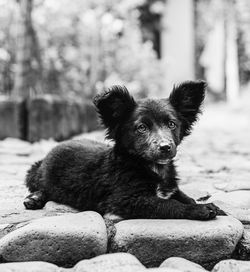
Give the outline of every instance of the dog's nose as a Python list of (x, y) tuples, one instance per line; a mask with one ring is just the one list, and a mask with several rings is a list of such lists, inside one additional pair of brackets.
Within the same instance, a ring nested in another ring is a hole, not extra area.
[(163, 152), (167, 153), (171, 151), (171, 145), (168, 143), (161, 143), (159, 147), (160, 151)]

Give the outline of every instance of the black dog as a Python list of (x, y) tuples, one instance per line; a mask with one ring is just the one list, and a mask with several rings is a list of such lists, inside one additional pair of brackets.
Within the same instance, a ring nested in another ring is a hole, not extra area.
[(176, 154), (176, 148), (185, 136), (190, 134), (193, 123), (197, 120), (197, 116), (200, 112), (200, 107), (204, 99), (206, 84), (202, 81), (193, 82), (189, 81), (174, 88), (168, 99), (146, 99), (135, 101), (129, 94), (125, 87), (115, 86), (95, 97), (94, 103), (107, 130), (107, 138), (114, 140), (114, 147), (109, 147), (104, 144), (86, 140), (82, 141), (67, 141), (57, 146), (42, 160), (33, 165), (27, 175), (26, 184), (32, 194), (25, 199), (24, 204), (27, 209), (40, 209), (50, 200), (69, 205), (80, 210), (93, 210), (98, 212), (102, 215), (111, 217), (117, 216), (123, 219), (142, 218), (156, 218), (160, 219), (169, 218), (207, 220), (215, 218), (220, 210), (213, 204), (196, 204), (194, 200), (187, 196), (178, 188), (176, 170), (172, 159)]

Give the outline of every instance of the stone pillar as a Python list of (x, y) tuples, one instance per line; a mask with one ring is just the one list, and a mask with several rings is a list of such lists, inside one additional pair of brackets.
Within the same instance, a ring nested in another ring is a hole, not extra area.
[(195, 77), (195, 59), (194, 55), (195, 47), (194, 24), (194, 5), (193, 0), (167, 0), (165, 7), (165, 11), (163, 12), (162, 23), (163, 28), (162, 33), (162, 59), (164, 74), (164, 81), (166, 92), (170, 92), (174, 83), (187, 80), (193, 80)]
[(227, 2), (226, 25), (226, 58), (225, 62), (226, 82), (226, 94), (227, 102), (232, 106), (237, 106), (239, 97), (240, 86), (239, 77), (238, 51), (237, 38), (237, 26), (236, 21), (235, 6), (233, 0)]
[(218, 15), (214, 21), (212, 29), (208, 32), (206, 37), (205, 46), (199, 60), (199, 64), (203, 67), (205, 71), (204, 74), (209, 87), (214, 93), (218, 94), (222, 94), (225, 90), (225, 50), (226, 46), (225, 41), (225, 21), (224, 16)]

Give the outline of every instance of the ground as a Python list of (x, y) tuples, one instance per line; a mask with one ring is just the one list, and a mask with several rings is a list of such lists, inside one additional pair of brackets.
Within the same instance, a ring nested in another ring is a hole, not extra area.
[[(7, 264), (0, 264), (0, 270), (4, 268), (19, 272), (21, 267), (28, 272), (43, 267), (42, 271), (64, 271), (55, 265), (67, 267), (75, 265), (70, 271), (78, 271), (82, 265), (85, 271), (94, 271), (101, 264), (101, 271), (110, 271), (110, 266), (115, 269), (111, 271), (126, 271), (128, 265), (134, 265), (135, 269), (129, 271), (138, 271), (138, 265), (145, 272), (144, 265), (148, 267), (158, 267), (162, 263), (168, 267), (177, 268), (179, 272), (183, 272), (187, 265), (192, 267), (190, 271), (204, 271), (202, 267), (197, 267), (197, 263), (210, 270), (216, 264), (215, 271), (220, 271), (220, 266), (231, 272), (233, 267), (250, 269), (250, 262), (229, 261), (218, 262), (223, 259), (234, 258), (244, 260), (250, 260), (250, 161), (250, 110), (247, 104), (250, 97), (246, 97), (234, 108), (222, 103), (204, 105), (204, 113), (195, 127), (192, 135), (185, 139), (179, 148), (176, 163), (179, 169), (180, 187), (188, 194), (196, 199), (209, 195), (215, 203), (237, 219), (230, 216), (220, 216), (216, 219), (207, 222), (184, 220), (126, 220), (115, 224), (104, 222), (100, 215), (90, 211), (79, 213), (68, 207), (51, 202), (46, 205), (44, 209), (33, 211), (25, 209), (22, 203), (24, 198), (28, 193), (24, 185), (25, 174), (32, 163), (44, 157), (48, 151), (58, 143), (52, 140), (45, 140), (32, 144), (15, 139), (6, 139), (0, 142), (0, 262), (11, 262)], [(104, 140), (104, 131), (96, 131), (91, 133), (76, 136), (76, 138), (86, 137), (100, 141)], [(133, 252), (134, 256), (117, 253), (117, 255), (103, 253), (122, 252)], [(228, 191), (236, 189), (248, 189), (225, 193), (221, 189)], [(30, 263), (30, 261), (44, 261), (49, 263)], [(103, 269), (103, 260), (107, 263), (107, 270)], [(171, 256), (186, 258), (186, 260), (178, 258), (173, 260)], [(98, 255), (90, 261), (85, 260)]]
[(212, 193), (222, 184), (229, 186), (236, 183), (241, 184), (249, 183), (248, 188), (250, 188), (250, 114), (250, 110), (248, 105), (242, 101), (239, 107), (232, 108), (224, 104), (219, 104), (209, 105), (204, 107), (204, 113), (194, 130), (192, 135), (187, 139), (179, 150), (179, 158), (177, 161), (180, 170), (181, 182), (187, 190), (190, 186), (190, 190)]
[[(176, 162), (178, 166), (180, 179), (180, 185), (185, 191), (196, 199), (200, 197), (218, 192), (218, 187), (223, 187), (224, 185), (248, 182), (250, 186), (250, 110), (248, 105), (249, 97), (244, 97), (237, 107), (232, 108), (224, 103), (210, 104), (204, 104), (204, 112), (194, 129), (192, 135), (185, 139), (179, 148)], [(0, 223), (6, 223), (15, 221), (18, 216), (25, 217), (26, 212), (22, 206), (22, 202), (24, 198), (28, 193), (24, 185), (25, 173), (32, 163), (39, 159), (43, 158), (50, 149), (58, 143), (51, 140), (44, 140), (38, 143), (32, 144), (14, 139), (6, 139), (0, 142)], [(77, 136), (92, 138), (99, 140), (103, 140), (104, 136), (103, 130), (83, 135)], [(35, 214), (30, 217), (37, 217)]]

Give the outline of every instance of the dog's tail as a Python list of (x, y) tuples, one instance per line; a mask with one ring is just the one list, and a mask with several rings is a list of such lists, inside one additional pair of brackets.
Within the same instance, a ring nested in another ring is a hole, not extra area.
[(40, 173), (39, 175), (38, 171), (41, 165), (42, 161), (42, 160), (35, 162), (28, 171), (26, 176), (25, 183), (31, 193), (32, 192), (39, 191), (40, 187), (40, 177), (39, 179)]

